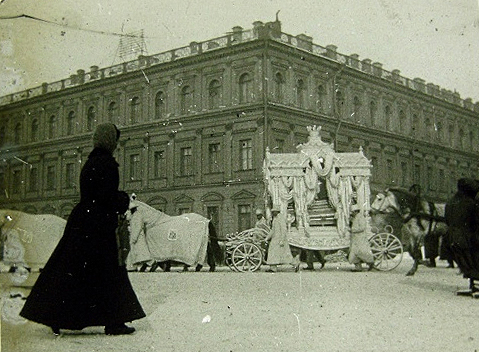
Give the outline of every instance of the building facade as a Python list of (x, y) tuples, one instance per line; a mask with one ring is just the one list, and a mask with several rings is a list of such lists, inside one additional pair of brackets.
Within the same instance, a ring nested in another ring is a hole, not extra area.
[(82, 70), (66, 79), (0, 98), (0, 207), (35, 213), (52, 213), (66, 218), (79, 198), (79, 173), (91, 150), (91, 136), (96, 124), (106, 122), (116, 123), (123, 133), (115, 155), (120, 164), (121, 188), (137, 195), (139, 199), (171, 215), (187, 212), (196, 212), (212, 218), (223, 234), (238, 231), (254, 226), (254, 209), (264, 206), (263, 161), (267, 147), (272, 152), (294, 152), (297, 145), (306, 141), (308, 136), (306, 125), (322, 126), (322, 140), (334, 143), (337, 152), (356, 152), (361, 148), (373, 165), (371, 188), (373, 193), (390, 186), (408, 186), (418, 182), (429, 199), (445, 200), (455, 191), (457, 178), (465, 176), (477, 178), (479, 163), (479, 104), (418, 78), (410, 79), (401, 76), (399, 70), (385, 71), (379, 63), (353, 55), (341, 55), (333, 44), (325, 47), (314, 44), (312, 38), (302, 34), (294, 36), (282, 32), (280, 21), (266, 23), (255, 22), (249, 31), (237, 26), (228, 35), (155, 55), (141, 56), (136, 60), (105, 68), (91, 67), (89, 73)]

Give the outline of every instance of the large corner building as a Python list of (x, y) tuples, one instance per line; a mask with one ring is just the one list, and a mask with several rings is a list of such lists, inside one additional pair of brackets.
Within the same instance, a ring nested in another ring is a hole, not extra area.
[(172, 215), (192, 211), (211, 217), (223, 234), (253, 227), (254, 209), (264, 206), (263, 161), (267, 147), (272, 152), (295, 152), (297, 144), (306, 142), (308, 135), (307, 126), (321, 126), (322, 141), (333, 143), (337, 152), (362, 151), (373, 164), (371, 180), (372, 193), (394, 185), (407, 187), (419, 182), (425, 195), (434, 200), (446, 200), (455, 190), (456, 180), (464, 175), (477, 178), (479, 163), (479, 104), (419, 78), (404, 78), (398, 70), (386, 71), (380, 63), (350, 55), (339, 54), (334, 45), (323, 47), (313, 43), (313, 39), (303, 34), (294, 36), (282, 32), (280, 21), (267, 23), (255, 22), (252, 29), (234, 28), (228, 35), (150, 56), (141, 56), (136, 60), (105, 68), (91, 67), (89, 71), (81, 70), (68, 78), (25, 91), (0, 97), (0, 207), (34, 213), (50, 213), (66, 217), (79, 199), (79, 173), (91, 149), (91, 136), (96, 124), (110, 122), (117, 123), (123, 134), (115, 155), (120, 164), (121, 188), (137, 195), (139, 199)]

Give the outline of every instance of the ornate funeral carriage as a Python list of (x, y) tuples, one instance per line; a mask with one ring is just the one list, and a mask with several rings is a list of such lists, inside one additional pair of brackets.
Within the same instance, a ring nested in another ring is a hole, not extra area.
[(363, 211), (366, 217), (366, 231), (369, 235), (369, 241), (375, 260), (375, 268), (379, 270), (391, 270), (400, 264), (403, 254), (402, 242), (390, 232), (372, 232), (369, 215), (370, 207), (370, 194), (369, 181), (372, 166), (370, 161), (365, 157), (361, 147), (358, 152), (343, 153), (335, 152), (332, 145), (321, 140), (320, 127), (308, 127), (309, 135), (307, 143), (298, 145), (298, 153), (271, 153), (267, 149), (264, 164), (264, 180), (267, 193), (267, 206), (278, 206), (285, 217), (288, 228), (290, 245), (304, 249), (325, 251), (348, 250), (350, 243), (350, 220), (353, 209)]

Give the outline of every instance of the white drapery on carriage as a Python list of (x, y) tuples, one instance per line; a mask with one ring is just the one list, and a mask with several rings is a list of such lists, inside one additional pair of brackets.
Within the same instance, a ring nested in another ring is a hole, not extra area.
[[(372, 166), (370, 161), (364, 156), (361, 148), (356, 153), (335, 153), (333, 146), (321, 140), (320, 129), (315, 126), (307, 128), (309, 132), (308, 143), (298, 145), (298, 153), (271, 153), (267, 149), (264, 164), (264, 178), (270, 205), (279, 207), (288, 225), (290, 244), (302, 248), (322, 250), (333, 250), (349, 247), (349, 221), (352, 208), (362, 210), (368, 215), (370, 208), (370, 195), (369, 180)], [(326, 187), (327, 195), (326, 199), (319, 199), (320, 187)], [(366, 231), (371, 232), (368, 220)], [(294, 221), (295, 225), (291, 226)]]

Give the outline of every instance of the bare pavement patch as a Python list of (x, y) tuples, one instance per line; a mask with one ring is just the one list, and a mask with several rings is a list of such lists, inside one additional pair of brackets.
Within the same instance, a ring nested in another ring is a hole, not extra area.
[(427, 351), (479, 351), (479, 300), (454, 295), (457, 290), (467, 288), (468, 282), (454, 269), (448, 269), (441, 261), (436, 269), (421, 266), (414, 277), (404, 276), (413, 262), (406, 256), (398, 268), (387, 272), (376, 271), (356, 273), (350, 271), (352, 266), (347, 263), (327, 263), (323, 270), (294, 272), (290, 267), (281, 267), (278, 273), (267, 273), (264, 266), (258, 273), (236, 273), (223, 266), (213, 273), (207, 271), (182, 273), (179, 267), (168, 273), (159, 271), (154, 273), (130, 273), (131, 281), (147, 314), (147, 318), (131, 323), (138, 331), (130, 336), (104, 336), (102, 327), (94, 327), (78, 331), (64, 331), (56, 338), (47, 327), (23, 320), (15, 314), (21, 307), (23, 300), (37, 276), (33, 273), (21, 284), (12, 282), (10, 273), (0, 273), (2, 296), (2, 351), (13, 352), (70, 351), (74, 352), (113, 351), (140, 352), (145, 351), (296, 351), (404, 351), (408, 350)]

